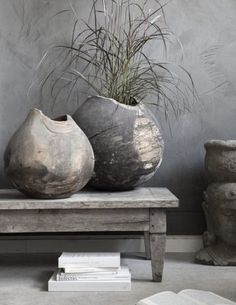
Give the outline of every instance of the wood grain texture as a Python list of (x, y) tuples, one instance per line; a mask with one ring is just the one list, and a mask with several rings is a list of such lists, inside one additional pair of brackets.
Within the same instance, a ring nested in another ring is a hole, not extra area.
[(145, 231), (144, 234), (144, 239), (145, 249), (146, 259), (149, 260), (151, 259), (151, 255), (150, 242), (149, 231)]
[(158, 208), (174, 208), (178, 207), (179, 203), (178, 199), (166, 188), (154, 188), (138, 188), (132, 191), (120, 192), (110, 192), (88, 191), (82, 191), (74, 195), (69, 198), (52, 200), (44, 199), (33, 199), (25, 197), (24, 195), (17, 191), (12, 189), (5, 189), (0, 190), (0, 210), (5, 210), (50, 209), (118, 209), (123, 208), (121, 209)]
[(161, 282), (162, 281), (162, 277), (164, 265), (164, 260), (166, 241), (166, 234), (157, 234), (153, 233), (155, 234), (150, 234), (150, 243), (151, 255), (152, 273), (153, 277), (153, 281), (157, 282)]
[(152, 208), (151, 210), (150, 208), (150, 233), (166, 233), (166, 211), (162, 209), (156, 209)]
[(110, 209), (102, 210), (75, 210), (72, 209), (68, 210), (16, 210), (0, 211), (0, 232), (2, 233), (51, 232), (81, 232), (116, 231), (149, 231), (149, 213), (148, 209), (139, 209), (134, 213), (133, 209), (124, 209), (114, 210)]

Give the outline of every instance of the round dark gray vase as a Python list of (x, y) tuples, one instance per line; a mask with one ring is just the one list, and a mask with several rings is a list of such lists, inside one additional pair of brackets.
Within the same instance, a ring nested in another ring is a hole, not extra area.
[(68, 115), (52, 120), (46, 116), (38, 109), (33, 109), (29, 114), (26, 119), (10, 140), (6, 149), (4, 157), (5, 163), (5, 172), (14, 187), (29, 196), (35, 198), (46, 198), (51, 199), (68, 197), (85, 186), (91, 177), (94, 166), (94, 156), (92, 148), (86, 136), (70, 116)]
[(114, 191), (129, 190), (146, 182), (154, 175), (161, 163), (163, 152), (163, 142), (159, 126), (151, 112), (142, 104), (131, 106), (119, 103), (113, 99), (96, 96), (88, 98), (79, 108), (73, 117), (76, 122), (88, 137), (94, 150), (95, 158), (95, 170), (89, 184), (95, 188)]

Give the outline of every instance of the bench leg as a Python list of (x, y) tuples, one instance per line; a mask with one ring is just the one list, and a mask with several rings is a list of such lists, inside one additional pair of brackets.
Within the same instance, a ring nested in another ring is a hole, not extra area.
[(150, 242), (151, 258), (153, 281), (157, 282), (161, 282), (164, 264), (165, 249), (166, 241), (166, 211), (162, 209), (150, 209)]
[(161, 282), (162, 280), (162, 276), (164, 264), (165, 249), (166, 239), (166, 234), (151, 233), (150, 236), (150, 241), (151, 259), (152, 271), (153, 281), (157, 282)]
[(144, 239), (145, 249), (146, 259), (149, 260), (151, 259), (150, 243), (149, 231), (145, 231), (144, 234)]

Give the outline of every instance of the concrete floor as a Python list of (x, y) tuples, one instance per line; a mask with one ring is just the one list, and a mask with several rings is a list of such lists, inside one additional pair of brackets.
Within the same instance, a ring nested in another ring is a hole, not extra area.
[(186, 288), (209, 290), (232, 300), (236, 302), (236, 267), (212, 267), (193, 264), (193, 255), (189, 254), (170, 254), (166, 256), (164, 274), (162, 283), (155, 283), (151, 282), (151, 270), (149, 261), (137, 259), (133, 260), (129, 259), (124, 259), (130, 266), (133, 278), (131, 292), (117, 292), (109, 293), (105, 292), (93, 293), (80, 292), (74, 293), (70, 292), (62, 293), (58, 292), (52, 293), (47, 292), (47, 280), (55, 269), (57, 262), (57, 256), (53, 255), (38, 255), (32, 254), (28, 255), (0, 255), (0, 305), (50, 305), (54, 304), (59, 305), (128, 305), (133, 305), (139, 300), (155, 293), (166, 290), (172, 290), (176, 292)]

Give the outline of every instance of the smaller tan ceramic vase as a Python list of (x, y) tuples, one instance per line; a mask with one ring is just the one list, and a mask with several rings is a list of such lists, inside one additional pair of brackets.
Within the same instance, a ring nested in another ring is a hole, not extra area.
[(94, 164), (94, 156), (92, 148), (89, 141), (83, 132), (69, 115), (66, 115), (57, 119), (53, 120), (44, 115), (39, 109), (33, 109), (29, 114), (26, 119), (10, 140), (6, 149), (4, 157), (6, 174), (13, 186), (30, 197), (37, 198), (47, 198), (51, 199), (60, 198), (65, 198), (78, 191), (84, 187), (90, 179), (93, 172)]

